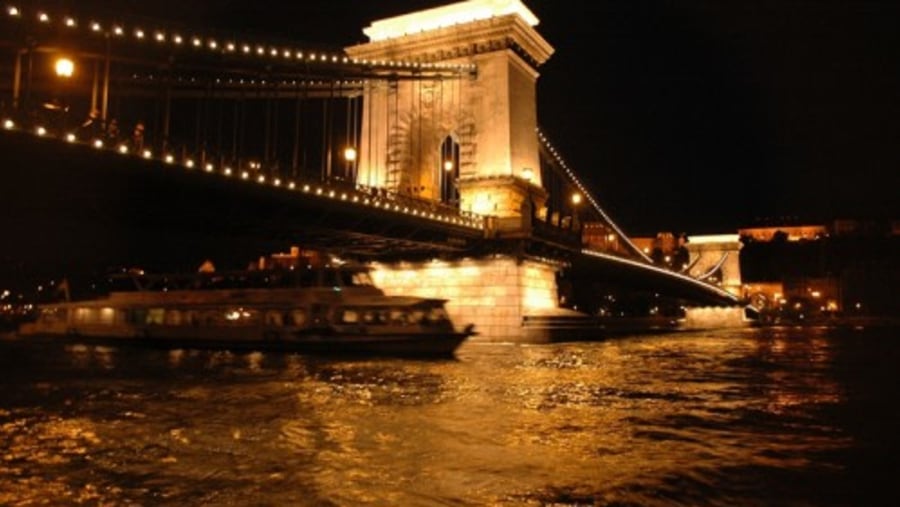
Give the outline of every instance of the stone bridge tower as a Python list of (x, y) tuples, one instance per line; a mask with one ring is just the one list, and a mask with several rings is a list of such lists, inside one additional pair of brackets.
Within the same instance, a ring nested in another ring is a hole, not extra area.
[[(518, 0), (471, 0), (373, 22), (364, 32), (371, 42), (347, 48), (348, 55), (358, 60), (411, 62), (462, 69), (459, 74), (441, 79), (423, 71), (421, 79), (381, 79), (367, 82), (364, 93), (357, 182), (458, 207), (463, 211), (495, 216), (496, 230), (518, 234), (530, 226), (531, 210), (544, 206), (547, 198), (541, 179), (536, 99), (537, 68), (549, 58), (554, 49), (536, 32), (537, 18)], [(555, 275), (560, 266), (543, 261), (503, 256), (479, 259), (437, 260), (374, 265), (375, 282), (389, 293), (446, 298), (448, 310), (455, 321), (475, 324), (483, 340), (543, 341), (547, 337), (534, 335), (523, 325), (529, 316), (555, 314), (569, 310), (560, 309)]]
[(373, 22), (363, 30), (371, 42), (345, 48), (353, 59), (373, 61), (400, 61), (459, 67), (465, 69), (458, 77), (371, 81), (365, 86), (357, 182), (452, 205), (466, 211), (503, 218), (521, 217), (528, 206), (543, 206), (547, 196), (541, 186), (536, 103), (537, 68), (548, 59), (554, 50), (534, 29), (539, 20), (518, 0), (471, 0)]

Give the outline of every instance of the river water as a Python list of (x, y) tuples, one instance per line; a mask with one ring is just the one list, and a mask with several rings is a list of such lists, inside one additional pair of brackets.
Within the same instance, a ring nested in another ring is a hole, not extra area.
[(691, 332), (550, 345), (464, 344), (453, 361), (316, 359), (299, 355), (121, 348), (0, 340), (0, 505), (207, 506), (412, 506), (416, 505), (815, 506), (897, 505), (900, 440), (900, 337), (896, 329), (844, 330), (797, 328)]

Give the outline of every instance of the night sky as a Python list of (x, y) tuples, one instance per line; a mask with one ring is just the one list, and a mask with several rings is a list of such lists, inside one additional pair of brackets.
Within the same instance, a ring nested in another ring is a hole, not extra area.
[[(900, 1), (756, 0), (749, 2), (717, 0), (646, 1), (634, 0), (598, 0), (594, 1), (526, 0), (526, 4), (541, 20), (538, 30), (557, 51), (540, 70), (538, 89), (538, 121), (572, 168), (590, 185), (602, 206), (632, 236), (665, 230), (689, 232), (733, 232), (737, 227), (785, 220), (814, 222), (840, 218), (900, 218), (897, 190), (900, 181)], [(373, 20), (448, 3), (444, 1), (404, 0), (201, 1), (129, 0), (116, 2), (114, 10), (200, 27), (213, 27), (249, 35), (266, 34), (296, 42), (342, 46), (366, 41), (361, 30)], [(111, 2), (56, 0), (83, 11), (93, 5), (110, 7)]]

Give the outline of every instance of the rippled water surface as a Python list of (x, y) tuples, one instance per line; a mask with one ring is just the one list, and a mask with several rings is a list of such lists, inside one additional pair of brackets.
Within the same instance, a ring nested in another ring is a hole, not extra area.
[(466, 344), (453, 360), (329, 360), (282, 354), (171, 351), (0, 340), (0, 505), (557, 505), (898, 505), (896, 481), (900, 448), (900, 336), (897, 330), (745, 330), (619, 338), (607, 341), (544, 345)]

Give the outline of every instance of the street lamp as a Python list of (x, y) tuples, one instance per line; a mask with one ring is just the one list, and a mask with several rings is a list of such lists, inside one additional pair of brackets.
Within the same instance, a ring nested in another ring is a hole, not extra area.
[[(75, 65), (74, 61), (66, 57), (58, 57), (54, 64), (54, 70), (56, 75), (63, 81), (71, 79), (75, 71)], [(59, 104), (54, 104), (59, 120), (58, 128), (66, 129), (68, 106), (66, 103), (66, 89), (64, 81), (60, 86), (59, 97)]]
[(579, 213), (578, 208), (582, 201), (582, 196), (579, 192), (574, 192), (571, 197), (571, 200), (573, 212), (571, 227), (574, 230), (580, 228), (578, 213)]
[(61, 57), (56, 60), (54, 67), (55, 72), (58, 77), (65, 78), (67, 79), (72, 77), (74, 73), (75, 69), (75, 63), (70, 59), (65, 57)]
[(521, 174), (522, 178), (528, 182), (531, 182), (534, 176), (534, 172), (533, 171), (530, 167), (525, 167), (527, 168), (523, 168)]
[(345, 177), (351, 180), (355, 180), (356, 175), (354, 169), (355, 169), (354, 165), (358, 154), (356, 148), (352, 146), (349, 146), (344, 149), (344, 158), (346, 162), (346, 166)]

